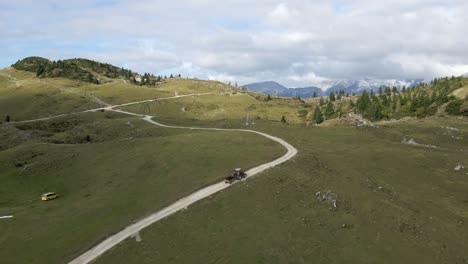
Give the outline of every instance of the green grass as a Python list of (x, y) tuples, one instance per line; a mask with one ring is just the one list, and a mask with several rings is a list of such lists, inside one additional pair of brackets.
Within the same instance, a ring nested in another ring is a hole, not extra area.
[(131, 84), (123, 80), (116, 79), (112, 82), (97, 85), (61, 78), (53, 78), (46, 81), (69, 88), (83, 95), (92, 95), (97, 97), (110, 104), (119, 104), (144, 100), (163, 97), (168, 97), (175, 96), (176, 94), (180, 95), (196, 93), (206, 93), (210, 92), (215, 93), (228, 92), (232, 89), (221, 83), (206, 81), (201, 81), (189, 79), (182, 79), (178, 78), (172, 79), (166, 79), (163, 84), (154, 87), (152, 86), (140, 86)]
[[(316, 127), (284, 125), (278, 123), (258, 122), (257, 128), (283, 138), (298, 148), (299, 153), (296, 158), (213, 197), (199, 202), (186, 211), (181, 212), (147, 228), (141, 232), (141, 243), (130, 238), (98, 259), (97, 263), (328, 263), (464, 263), (468, 258), (468, 229), (466, 225), (468, 218), (468, 171), (457, 172), (453, 169), (459, 161), (466, 164), (468, 126), (466, 122), (454, 120), (430, 120), (422, 122), (407, 122), (378, 128)], [(316, 200), (315, 192), (328, 190), (338, 194), (338, 209), (334, 210)], [(410, 146), (400, 143), (404, 136), (409, 136), (419, 142), (440, 146), (436, 149)], [(463, 139), (454, 139), (448, 134), (444, 134), (442, 127), (450, 126), (458, 129)]]
[[(129, 224), (210, 183), (220, 180), (235, 167), (248, 168), (271, 160), (285, 152), (281, 146), (255, 134), (224, 132), (190, 131), (159, 128), (141, 120), (123, 115), (103, 112), (73, 116), (69, 119), (55, 119), (51, 121), (18, 125), (18, 129), (9, 124), (3, 124), (0, 128), (2, 139), (9, 142), (0, 153), (0, 215), (15, 215), (12, 219), (1, 220), (0, 257), (3, 263), (64, 263), (109, 235), (118, 231)], [(57, 192), (60, 198), (49, 202), (40, 201), (40, 194), (50, 191)], [(91, 143), (84, 143), (83, 138), (90, 134)], [(16, 162), (22, 162), (23, 167), (15, 167)], [(18, 135), (24, 135), (19, 139), (12, 139)]]
[[(81, 111), (93, 108), (99, 107), (99, 105), (88, 98), (75, 94), (62, 91), (43, 82), (29, 78), (23, 79), (19, 79), (25, 77), (20, 74), (13, 74), (17, 72), (12, 72), (11, 76), (16, 76), (18, 80), (15, 81), (0, 74), (0, 121), (4, 121), (6, 116), (9, 115), (11, 121), (17, 121), (44, 117), (66, 113)], [(3, 70), (1, 72), (8, 72)]]
[[(97, 263), (412, 263), (463, 263), (467, 261), (468, 235), (468, 179), (467, 170), (457, 172), (453, 169), (459, 162), (467, 166), (468, 124), (461, 119), (430, 119), (384, 124), (377, 128), (335, 126), (325, 127), (293, 125), (306, 121), (300, 113), (306, 105), (295, 100), (277, 99), (267, 102), (234, 92), (229, 86), (216, 82), (181, 79), (170, 79), (160, 86), (152, 87), (131, 85), (120, 80), (98, 85), (58, 78), (36, 81), (33, 74), (8, 68), (0, 72), (12, 75), (17, 81), (0, 74), (0, 115), (9, 114), (13, 120), (27, 119), (94, 108), (93, 96), (114, 104), (192, 93), (229, 93), (233, 94), (184, 98), (128, 107), (123, 109), (156, 116), (156, 120), (166, 124), (234, 128), (245, 128), (245, 115), (255, 118), (255, 124), (247, 127), (281, 137), (299, 149), (298, 157), (203, 201), (141, 231), (142, 243), (129, 239), (98, 259)], [(63, 263), (71, 259), (112, 233), (201, 187), (221, 179), (235, 167), (248, 168), (270, 160), (285, 152), (280, 146), (255, 134), (182, 130), (158, 128), (134, 117), (108, 112), (82, 114), (41, 122), (22, 124), (2, 123), (0, 129), (0, 215), (15, 215), (12, 219), (0, 219), (0, 259), (6, 263)], [(316, 200), (315, 192), (328, 190), (338, 194), (338, 209), (334, 210)], [(39, 200), (41, 193), (56, 191), (61, 197), (48, 203)], [(400, 143), (404, 137), (438, 148), (417, 147)], [(50, 84), (70, 89), (75, 93), (62, 93)], [(278, 122), (283, 114), (290, 124)]]
[(238, 123), (245, 123), (247, 115), (249, 115), (250, 121), (267, 120), (279, 121), (283, 115), (288, 122), (299, 123), (303, 123), (305, 118), (298, 115), (298, 111), (299, 107), (294, 100), (278, 99), (266, 102), (257, 100), (245, 94), (227, 94), (225, 95), (210, 95), (186, 97), (170, 100), (163, 100), (150, 103), (128, 106), (123, 108), (123, 110), (145, 114), (148, 114), (163, 118), (176, 120), (181, 119), (185, 119), (207, 121), (230, 120), (238, 120)]

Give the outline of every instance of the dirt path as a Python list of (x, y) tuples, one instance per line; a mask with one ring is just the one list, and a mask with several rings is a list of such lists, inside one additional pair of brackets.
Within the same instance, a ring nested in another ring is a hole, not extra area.
[[(27, 123), (39, 121), (44, 121), (62, 117), (86, 113), (99, 111), (102, 110), (112, 111), (119, 112), (114, 110), (116, 108), (133, 105), (138, 104), (164, 100), (179, 98), (194, 96), (195, 96), (213, 95), (217, 93), (199, 93), (197, 94), (191, 94), (181, 95), (170, 97), (158, 98), (139, 101), (115, 105), (107, 105), (109, 104), (102, 102), (107, 106), (82, 111), (80, 112), (74, 112), (65, 114), (61, 114), (42, 118), (33, 119), (29, 120), (15, 121), (9, 122), (12, 123)], [(130, 113), (126, 112), (124, 113), (128, 114)], [(133, 114), (136, 115), (138, 114)]]
[[(181, 210), (200, 200), (210, 196), (233, 185), (222, 181), (199, 190), (187, 196), (143, 219), (127, 227), (121, 231), (111, 236), (73, 260), (68, 264), (82, 264), (91, 262), (113, 247), (152, 224)], [(209, 128), (175, 126), (165, 125), (152, 120), (153, 116), (142, 115), (121, 110), (112, 109), (117, 106), (105, 108), (108, 110), (131, 115), (140, 117), (141, 119), (154, 125), (168, 128), (179, 129), (204, 130), (221, 131), (229, 131), (253, 133), (266, 137), (280, 144), (286, 148), (287, 152), (282, 156), (270, 162), (255, 167), (245, 172), (249, 178), (268, 169), (285, 162), (294, 157), (298, 151), (291, 145), (282, 139), (262, 132), (244, 129), (231, 129)], [(183, 96), (176, 96), (162, 99), (168, 99), (177, 98)], [(138, 103), (138, 102), (119, 105), (124, 106)], [(140, 102), (146, 102), (149, 100)]]
[[(231, 186), (233, 184), (227, 184), (222, 181), (197, 191), (156, 212), (153, 214), (129, 226), (98, 244), (70, 262), (70, 264), (78, 264), (89, 263), (101, 255), (127, 238), (137, 233), (152, 224), (181, 210), (198, 201), (214, 194)], [(132, 105), (157, 101), (162, 100), (166, 100), (194, 96), (212, 95), (218, 93), (201, 93), (195, 94), (178, 95), (172, 97), (158, 98), (108, 106), (77, 112), (30, 120), (10, 122), (13, 123), (23, 123), (48, 120), (61, 117), (103, 110), (121, 113), (139, 117), (143, 120), (157, 126), (176, 129), (204, 130), (219, 131), (228, 131), (252, 133), (260, 135), (270, 139), (280, 144), (286, 148), (287, 152), (282, 156), (270, 162), (252, 168), (246, 172), (249, 178), (268, 169), (285, 162), (294, 157), (298, 151), (291, 145), (282, 139), (259, 131), (244, 129), (231, 129), (211, 128), (189, 127), (165, 125), (152, 120), (153, 116), (142, 115), (117, 109), (116, 108)]]
[(14, 81), (18, 81), (16, 80), (18, 79), (9, 74), (0, 72), (0, 76), (1, 75), (8, 78), (9, 79)]
[[(65, 92), (72, 93), (77, 95), (81, 95), (79, 92), (72, 90), (69, 89), (59, 85), (48, 82), (49, 81), (41, 80), (40, 79), (37, 81), (42, 82), (43, 82), (52, 87), (58, 89), (63, 92)], [(97, 103), (103, 106), (109, 106), (111, 105), (103, 101), (97, 97), (92, 95), (85, 96), (90, 98)]]

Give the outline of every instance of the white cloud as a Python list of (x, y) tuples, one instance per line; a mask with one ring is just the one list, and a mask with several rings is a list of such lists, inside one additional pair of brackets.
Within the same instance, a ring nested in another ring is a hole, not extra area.
[(261, 0), (253, 2), (245, 0), (227, 0), (220, 4), (211, 0), (184, 0), (172, 2), (143, 0), (136, 2), (127, 0), (115, 1), (69, 1), (47, 0), (39, 2), (30, 0), (14, 1), (0, 1), (0, 35), (0, 62), (4, 67), (14, 62), (1, 59), (24, 56), (25, 50), (54, 58), (83, 56), (124, 66), (143, 72), (162, 72), (177, 71), (202, 78), (219, 78), (223, 80), (236, 80), (240, 83), (273, 79), (290, 86), (308, 86), (315, 81), (326, 79), (351, 79), (367, 77), (384, 78), (429, 78), (468, 72), (468, 29), (467, 24), (468, 0), (391, 0), (387, 2), (366, 0), (349, 1), (345, 0), (316, 1), (304, 0)]

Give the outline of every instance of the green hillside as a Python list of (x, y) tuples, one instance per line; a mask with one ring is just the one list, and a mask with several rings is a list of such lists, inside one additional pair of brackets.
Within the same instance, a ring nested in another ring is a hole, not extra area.
[[(281, 137), (297, 147), (299, 151), (297, 158), (220, 194), (196, 204), (189, 210), (181, 212), (144, 230), (140, 234), (142, 241), (137, 243), (134, 238), (129, 238), (97, 260), (96, 263), (115, 263), (123, 260), (128, 263), (305, 263), (461, 263), (468, 258), (466, 250), (468, 233), (466, 225), (468, 220), (467, 195), (468, 181), (467, 170), (455, 171), (458, 162), (466, 165), (468, 125), (463, 121), (439, 119), (388, 125), (379, 128), (325, 127), (297, 126), (261, 121), (256, 123), (256, 129)], [(317, 199), (317, 193), (328, 191), (337, 195), (337, 209), (332, 203)], [(414, 146), (400, 143), (407, 136), (422, 144), (434, 145), (438, 148)]]
[(36, 73), (36, 76), (42, 78), (53, 78), (60, 77), (98, 84), (107, 81), (108, 78), (123, 78), (136, 83), (136, 73), (126, 69), (117, 67), (110, 64), (98, 62), (86, 59), (73, 59), (53, 61), (39, 57), (28, 57), (13, 64), (12, 67), (16, 69)]
[[(153, 225), (141, 232), (142, 242), (131, 237), (98, 259), (96, 263), (409, 263), (463, 263), (467, 258), (468, 184), (467, 167), (468, 125), (465, 112), (467, 99), (463, 96), (467, 81), (462, 78), (441, 78), (430, 84), (403, 91), (383, 89), (360, 97), (340, 94), (329, 97), (307, 99), (274, 97), (250, 92), (220, 82), (180, 78), (159, 78), (145, 73), (150, 82), (134, 82), (126, 73), (130, 72), (108, 64), (82, 59), (53, 61), (31, 56), (0, 72), (0, 216), (13, 215), (12, 219), (0, 219), (0, 259), (6, 263), (66, 263), (113, 233), (202, 187), (222, 179), (235, 167), (250, 168), (270, 161), (284, 153), (282, 146), (252, 133), (173, 129), (154, 126), (135, 116), (110, 111), (106, 106), (133, 103), (117, 109), (153, 116), (156, 122), (186, 126), (246, 128), (265, 132), (284, 139), (300, 151), (296, 157), (257, 176), (223, 191)], [(379, 123), (363, 125), (347, 122), (348, 114), (354, 112)], [(49, 191), (57, 192), (61, 198), (48, 202), (39, 201), (40, 195)], [(317, 127), (317, 108), (325, 122)], [(46, 117), (50, 120), (30, 120)], [(330, 199), (336, 199), (336, 209)]]
[[(220, 132), (196, 132), (159, 128), (127, 115), (99, 112), (46, 121), (20, 124), (0, 124), (0, 215), (14, 215), (12, 219), (0, 222), (2, 233), (0, 237), (0, 257), (4, 263), (64, 263), (80, 252), (127, 225), (208, 184), (219, 181), (235, 167), (248, 168), (268, 161), (282, 154), (284, 150), (279, 146), (262, 137), (251, 134)], [(61, 198), (48, 202), (40, 201), (41, 194), (50, 191), (57, 192)], [(10, 254), (24, 249), (28, 249), (28, 254)]]

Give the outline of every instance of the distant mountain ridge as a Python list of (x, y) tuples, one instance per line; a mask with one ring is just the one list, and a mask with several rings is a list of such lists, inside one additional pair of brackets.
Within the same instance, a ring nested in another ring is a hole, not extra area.
[(306, 98), (312, 96), (315, 91), (318, 97), (324, 95), (323, 90), (317, 87), (290, 88), (288, 88), (276, 82), (272, 81), (267, 81), (263, 82), (249, 84), (242, 86), (249, 90), (265, 94), (278, 95), (278, 96), (291, 97), (298, 96)]
[(372, 89), (376, 91), (380, 87), (384, 86), (393, 87), (400, 89), (404, 86), (411, 87), (426, 81), (422, 79), (412, 80), (398, 80), (394, 79), (388, 80), (368, 79), (356, 80), (334, 80), (324, 81), (318, 85), (318, 87), (288, 88), (274, 81), (269, 81), (249, 84), (242, 86), (247, 89), (256, 92), (280, 96), (289, 97), (299, 96), (305, 98), (312, 97), (314, 91), (319, 96), (326, 96), (333, 92), (335, 93), (341, 90), (345, 91), (345, 93), (351, 93), (360, 94), (365, 90), (369, 91)]

